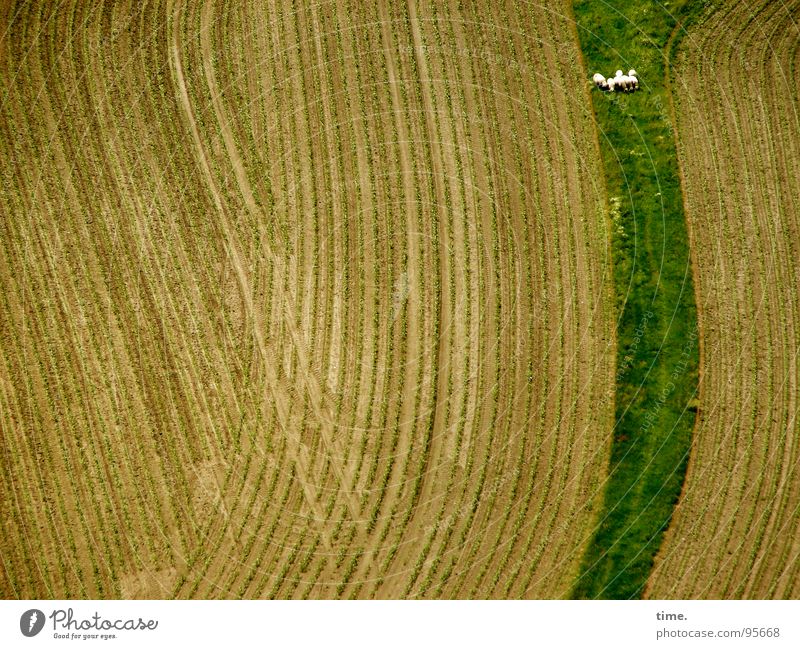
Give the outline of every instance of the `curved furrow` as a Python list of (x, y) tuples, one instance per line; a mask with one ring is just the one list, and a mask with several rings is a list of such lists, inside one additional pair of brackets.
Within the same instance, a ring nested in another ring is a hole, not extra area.
[[(589, 124), (588, 97), (580, 92), (575, 35), (563, 13), (523, 3), (484, 7), (453, 0), (438, 5), (280, 0), (244, 7), (213, 1), (168, 0), (146, 3), (17, 2), (8, 11), (13, 29), (0, 47), (3, 194), (0, 253), (0, 393), (2, 594), (29, 597), (563, 597), (575, 577), (593, 520), (591, 508), (608, 450), (612, 307), (604, 288), (609, 262), (598, 158)], [(540, 71), (549, 67), (564, 73), (549, 81)], [(782, 521), (763, 522), (765, 536)]]
[[(680, 83), (676, 99), (680, 159), (685, 183), (687, 212), (692, 222), (705, 347), (696, 446), (679, 508), (647, 589), (651, 597), (790, 598), (797, 596), (796, 568), (800, 499), (797, 477), (798, 453), (797, 395), (800, 304), (796, 295), (798, 240), (798, 145), (794, 136), (800, 123), (800, 99), (791, 73), (796, 63), (799, 4), (724, 2), (690, 30), (682, 42), (673, 74)], [(739, 84), (741, 69), (749, 70), (754, 84), (743, 94)]]

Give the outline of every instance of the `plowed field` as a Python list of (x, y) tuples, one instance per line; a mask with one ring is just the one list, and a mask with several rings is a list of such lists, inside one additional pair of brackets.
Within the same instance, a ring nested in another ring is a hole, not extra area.
[[(0, 62), (0, 552), (0, 597), (133, 597), (555, 597), (568, 595), (593, 528), (607, 464), (613, 419), (614, 325), (605, 193), (586, 83), (567, 7), (526, 3), (262, 2), (2, 2)], [(771, 226), (754, 214), (752, 230), (766, 246)], [(751, 295), (754, 305), (778, 296), (771, 288)], [(784, 519), (764, 522), (777, 536)]]

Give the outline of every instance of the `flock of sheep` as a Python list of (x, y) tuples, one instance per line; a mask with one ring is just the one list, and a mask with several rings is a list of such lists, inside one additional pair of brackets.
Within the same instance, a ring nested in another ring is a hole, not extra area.
[(639, 86), (636, 70), (630, 69), (627, 75), (623, 75), (622, 70), (617, 70), (615, 77), (610, 77), (606, 79), (602, 74), (596, 72), (593, 76), (593, 80), (595, 84), (599, 89), (609, 91), (621, 91), (625, 92), (638, 90)]

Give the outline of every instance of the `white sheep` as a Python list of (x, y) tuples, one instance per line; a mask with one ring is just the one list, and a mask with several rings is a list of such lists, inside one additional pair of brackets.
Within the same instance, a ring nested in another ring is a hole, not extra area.
[(623, 78), (623, 85), (626, 90), (633, 90), (635, 87), (635, 78), (627, 75), (623, 75), (622, 80)]
[(606, 79), (603, 75), (599, 73), (595, 73), (593, 76), (593, 81), (597, 87), (604, 90), (607, 89)]
[(636, 71), (632, 68), (626, 76), (621, 69), (616, 71), (615, 76), (606, 79), (599, 73), (593, 74), (593, 81), (598, 88), (610, 91), (636, 91), (639, 87), (639, 83)]

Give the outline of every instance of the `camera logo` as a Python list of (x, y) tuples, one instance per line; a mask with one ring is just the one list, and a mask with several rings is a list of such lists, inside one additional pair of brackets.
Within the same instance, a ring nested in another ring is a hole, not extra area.
[(32, 637), (37, 635), (42, 629), (45, 623), (45, 616), (43, 612), (37, 609), (30, 609), (22, 614), (20, 621), (20, 629), (23, 635), (27, 637)]

